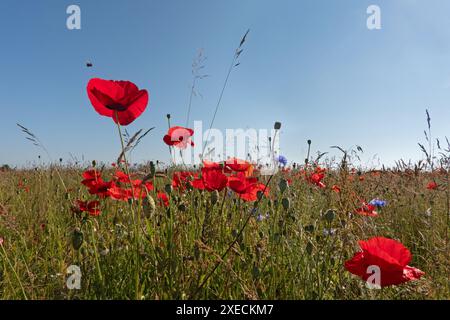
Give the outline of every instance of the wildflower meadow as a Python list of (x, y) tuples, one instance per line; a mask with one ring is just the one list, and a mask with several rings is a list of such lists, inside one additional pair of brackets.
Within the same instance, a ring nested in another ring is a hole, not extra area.
[[(84, 97), (85, 105), (79, 106), (101, 120), (108, 119), (111, 138), (97, 142), (93, 133), (91, 143), (115, 148), (117, 156), (107, 162), (90, 159), (77, 162), (54, 158), (38, 132), (18, 119), (15, 134), (22, 137), (23, 147), (39, 149), (40, 161), (28, 166), (2, 166), (0, 170), (0, 299), (37, 300), (49, 299), (202, 300), (208, 299), (269, 300), (370, 300), (450, 299), (450, 142), (444, 137), (433, 137), (431, 112), (424, 107), (425, 140), (417, 145), (424, 157), (416, 162), (399, 160), (394, 165), (372, 168), (361, 165), (359, 158), (364, 152), (362, 147), (331, 146), (339, 156), (333, 157), (316, 149), (315, 141), (306, 136), (296, 141), (307, 150), (301, 161), (292, 161), (278, 146), (279, 133), (286, 127), (274, 113), (264, 159), (250, 156), (248, 151), (220, 158), (208, 136), (198, 144), (195, 137), (204, 133), (192, 129), (191, 100), (188, 107), (155, 120), (158, 125), (164, 124), (165, 135), (155, 134), (154, 127), (129, 134), (130, 125), (144, 114), (154, 112), (159, 106), (153, 103), (152, 85), (131, 79), (114, 79), (98, 74), (90, 77), (78, 93)], [(211, 120), (204, 126), (212, 130), (223, 113), (221, 98), (229, 92), (230, 75), (240, 67), (251, 33), (250, 29), (239, 38), (216, 105), (205, 112)], [(169, 161), (151, 160), (135, 164), (132, 153), (145, 140), (152, 140), (163, 146), (168, 154), (158, 155), (146, 150), (150, 158), (168, 157)], [(201, 80), (201, 56), (193, 66), (193, 81)], [(95, 74), (95, 63), (89, 61), (84, 68), (91, 68)], [(196, 90), (194, 81), (190, 98)]]

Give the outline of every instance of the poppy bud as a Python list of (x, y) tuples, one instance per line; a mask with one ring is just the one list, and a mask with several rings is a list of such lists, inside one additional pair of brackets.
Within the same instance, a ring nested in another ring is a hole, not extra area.
[(95, 167), (96, 166), (96, 162), (94, 159), (92, 162), (92, 166)]
[(143, 210), (146, 217), (149, 218), (154, 214), (156, 209), (156, 205), (154, 200), (150, 195), (146, 195), (148, 196), (143, 200)]
[(150, 173), (152, 178), (154, 178), (154, 177), (156, 173), (156, 169), (155, 165), (153, 161), (150, 161)]
[(289, 210), (290, 206), (290, 200), (287, 198), (283, 198), (282, 201), (282, 205), (285, 210)]
[(172, 115), (168, 114), (166, 115), (167, 119), (170, 119), (172, 117), (170, 116)]
[(306, 250), (309, 255), (311, 255), (313, 250), (313, 246), (312, 242), (309, 241), (306, 247)]
[(213, 190), (215, 191), (212, 191), (210, 195), (211, 203), (213, 205), (214, 205), (218, 202), (219, 198), (219, 194), (218, 190)]
[(283, 192), (287, 190), (288, 188), (288, 183), (286, 179), (281, 179), (279, 183), (279, 187), (281, 192)]
[(170, 195), (172, 193), (173, 189), (172, 185), (171, 184), (167, 184), (166, 183), (165, 188), (166, 193)]
[(281, 123), (279, 122), (275, 122), (274, 127), (275, 130), (279, 130), (281, 127)]
[(309, 138), (307, 141), (308, 145), (311, 145), (312, 142)]
[(331, 223), (335, 218), (336, 215), (334, 211), (330, 209), (331, 210), (329, 210), (325, 213), (324, 217), (326, 221)]
[(75, 228), (72, 235), (72, 245), (75, 250), (78, 250), (81, 246), (83, 243), (83, 233), (79, 228)]
[(262, 198), (264, 194), (263, 191), (259, 190), (257, 193), (257, 199), (260, 201)]

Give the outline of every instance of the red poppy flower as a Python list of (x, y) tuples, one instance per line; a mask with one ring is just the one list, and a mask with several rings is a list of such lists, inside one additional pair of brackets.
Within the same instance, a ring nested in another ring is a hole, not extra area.
[(94, 194), (100, 197), (101, 198), (105, 198), (109, 196), (110, 196), (110, 189), (115, 187), (115, 183), (113, 181), (105, 182), (104, 181), (100, 179), (100, 180), (93, 183), (92, 184), (89, 188), (89, 192), (90, 194)]
[(187, 184), (190, 180), (196, 176), (194, 173), (187, 171), (182, 171), (178, 172), (174, 172), (172, 178), (172, 187), (178, 189), (184, 190), (185, 189)]
[(242, 173), (232, 176), (228, 177), (228, 182), (229, 188), (235, 192), (240, 198), (246, 201), (256, 201), (258, 197), (257, 196), (259, 191), (265, 191), (264, 195), (268, 196), (269, 190), (264, 184), (259, 182), (257, 178), (247, 177)]
[(133, 83), (128, 81), (121, 81), (107, 80), (96, 78), (94, 78), (89, 81), (87, 89), (88, 96), (95, 110), (101, 115), (113, 118), (114, 121), (122, 125), (128, 125), (141, 115), (145, 110), (147, 106), (149, 97), (147, 90), (139, 90), (137, 86)]
[(383, 287), (393, 285), (397, 285), (412, 280), (419, 279), (425, 272), (408, 265), (412, 258), (410, 251), (399, 242), (394, 240), (382, 237), (376, 237), (365, 241), (358, 241), (362, 251), (355, 254), (352, 259), (345, 262), (345, 268), (350, 272), (360, 277), (365, 281), (373, 274), (367, 270), (371, 266), (376, 266), (380, 268), (380, 286)]
[(428, 183), (427, 188), (429, 190), (436, 190), (438, 187), (437, 183), (433, 181), (432, 181)]
[(130, 183), (130, 177), (125, 173), (119, 170), (115, 172), (114, 176), (117, 181), (124, 183)]
[(325, 175), (322, 173), (315, 173), (310, 176), (309, 181), (314, 184), (321, 188), (325, 188), (326, 187), (324, 183), (320, 181), (324, 178)]
[(94, 170), (88, 170), (84, 172), (83, 172), (82, 176), (84, 179), (80, 182), (88, 188), (99, 181), (102, 181), (100, 172)]
[(231, 158), (225, 161), (225, 166), (233, 171), (239, 172), (243, 172), (248, 170), (250, 168), (251, 164), (248, 162), (247, 161), (236, 158)]
[(157, 195), (157, 199), (159, 199), (159, 203), (164, 206), (167, 207), (169, 206), (169, 199), (166, 193), (162, 192), (158, 192)]
[(207, 160), (203, 160), (203, 168), (210, 169), (222, 170), (223, 168), (222, 164), (220, 163), (209, 161)]
[(224, 174), (223, 174), (221, 170), (202, 168), (202, 176), (200, 179), (196, 179), (192, 182), (192, 186), (197, 189), (203, 190), (205, 189), (210, 192), (216, 190), (221, 191), (227, 186), (228, 182), (228, 177)]
[(339, 186), (335, 185), (333, 185), (331, 189), (335, 192), (338, 193), (340, 193), (341, 189)]
[(28, 191), (30, 190), (28, 186), (26, 185), (21, 181), (18, 183), (18, 188), (19, 188), (26, 192), (30, 192)]
[(137, 179), (131, 181), (134, 187), (130, 188), (125, 188), (114, 185), (114, 186), (108, 189), (108, 193), (111, 198), (116, 200), (123, 201), (127, 201), (130, 199), (134, 199), (136, 200), (145, 198), (147, 196), (148, 192), (154, 189), (153, 183), (150, 182), (142, 183), (142, 180)]
[(324, 178), (326, 169), (322, 169), (321, 167), (317, 167), (313, 173), (308, 176), (305, 170), (306, 180), (320, 188), (325, 188), (326, 186), (322, 181)]
[(170, 146), (174, 146), (181, 149), (185, 149), (189, 143), (193, 147), (195, 145), (191, 139), (192, 135), (193, 137), (194, 132), (192, 129), (186, 128), (179, 126), (174, 126), (169, 129), (167, 134), (163, 137), (163, 141), (168, 145)]
[(101, 212), (99, 208), (101, 206), (100, 205), (99, 201), (91, 201), (89, 202), (80, 200), (76, 200), (75, 205), (76, 206), (72, 207), (72, 211), (79, 213), (84, 212), (88, 212), (90, 215), (95, 216), (99, 216)]
[(360, 208), (356, 209), (355, 213), (364, 216), (372, 216), (370, 217), (378, 216), (378, 212), (376, 210), (376, 206), (363, 202), (362, 206)]

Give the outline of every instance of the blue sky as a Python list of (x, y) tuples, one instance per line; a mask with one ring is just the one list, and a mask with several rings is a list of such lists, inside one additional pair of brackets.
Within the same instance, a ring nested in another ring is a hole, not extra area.
[[(416, 143), (423, 140), (426, 107), (431, 112), (434, 135), (443, 138), (448, 133), (450, 113), (450, 1), (440, 0), (344, 0), (340, 1), (322, 0), (244, 0), (155, 0), (35, 1), (1, 0), (0, 5), (0, 38), (2, 42), (0, 60), (0, 162), (12, 165), (27, 165), (36, 160), (41, 151), (27, 142), (15, 124), (19, 122), (32, 130), (43, 142), (54, 158), (69, 159), (69, 153), (81, 159), (111, 162), (118, 156), (120, 145), (112, 119), (99, 116), (91, 106), (86, 94), (86, 83), (93, 77), (130, 80), (150, 92), (150, 103), (145, 113), (127, 128), (130, 132), (155, 126), (155, 130), (139, 146), (132, 155), (135, 162), (154, 159), (168, 160), (167, 146), (162, 143), (162, 137), (167, 130), (166, 113), (172, 113), (172, 123), (184, 125), (190, 89), (192, 61), (200, 47), (207, 57), (205, 72), (210, 76), (199, 83), (198, 89), (204, 97), (193, 100), (191, 119), (209, 123), (233, 53), (247, 27), (251, 29), (239, 67), (232, 73), (214, 128), (272, 128), (274, 120), (282, 122), (281, 149), (289, 160), (300, 161), (306, 156), (306, 139), (313, 139), (313, 151), (330, 151), (329, 146), (338, 145), (347, 148), (359, 144), (365, 149), (364, 164), (377, 164), (370, 159), (376, 155), (382, 163), (392, 164), (395, 159), (421, 159), (421, 154)], [(366, 26), (366, 9), (371, 3), (381, 6), (382, 30), (369, 31)], [(72, 4), (81, 6), (82, 30), (67, 30), (66, 25), (66, 7)], [(84, 67), (87, 60), (93, 61), (94, 68)]]

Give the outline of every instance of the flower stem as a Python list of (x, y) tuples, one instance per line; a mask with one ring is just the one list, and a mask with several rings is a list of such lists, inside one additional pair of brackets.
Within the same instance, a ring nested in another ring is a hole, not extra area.
[(135, 214), (133, 206), (135, 194), (131, 178), (127, 160), (123, 138), (121, 128), (118, 117), (117, 110), (115, 114), (116, 116), (116, 122), (120, 139), (122, 149), (123, 159), (125, 163), (125, 171), (128, 177), (131, 188), (131, 194), (132, 192), (130, 207), (134, 229), (134, 239), (136, 251), (136, 257), (135, 280), (135, 286), (136, 290), (135, 294), (137, 295), (135, 297), (138, 301), (140, 298), (140, 278), (139, 274), (140, 262), (140, 249), (139, 242), (140, 244), (139, 233), (140, 220), (140, 216), (138, 213), (137, 220), (137, 224)]

